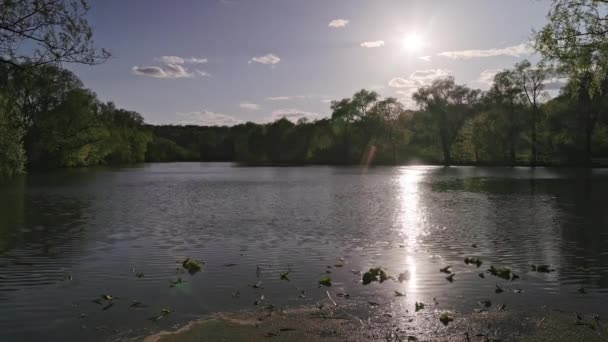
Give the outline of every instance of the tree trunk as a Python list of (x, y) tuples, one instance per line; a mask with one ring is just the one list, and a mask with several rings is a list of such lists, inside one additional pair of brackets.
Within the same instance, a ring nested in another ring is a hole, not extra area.
[(533, 106), (532, 118), (531, 149), (531, 160), (530, 162), (532, 167), (535, 167), (537, 164), (537, 126), (536, 128), (537, 120), (537, 108)]

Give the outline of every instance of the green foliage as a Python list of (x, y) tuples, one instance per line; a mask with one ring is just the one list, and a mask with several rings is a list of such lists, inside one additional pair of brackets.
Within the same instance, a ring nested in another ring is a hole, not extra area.
[(332, 285), (331, 278), (329, 277), (322, 277), (318, 282), (320, 286), (324, 286), (328, 287)]
[(364, 273), (362, 277), (362, 281), (363, 285), (367, 285), (375, 281), (381, 283), (388, 279), (388, 277), (386, 273), (383, 269), (378, 267), (379, 268), (372, 268), (367, 272)]
[(25, 156), (25, 152), (22, 145), (23, 131), (17, 124), (14, 119), (14, 111), (9, 102), (4, 97), (0, 96), (0, 181), (21, 173), (24, 171)]

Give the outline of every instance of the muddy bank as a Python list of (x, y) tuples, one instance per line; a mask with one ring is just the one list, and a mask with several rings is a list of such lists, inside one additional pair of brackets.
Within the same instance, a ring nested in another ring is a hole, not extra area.
[[(496, 308), (481, 309), (471, 313), (448, 312), (428, 309), (400, 314), (385, 314), (364, 318), (355, 314), (362, 308), (338, 307), (328, 304), (320, 307), (308, 307), (285, 310), (278, 310), (272, 307), (262, 309), (256, 312), (224, 313), (211, 316), (192, 322), (175, 331), (166, 331), (139, 339), (145, 342), (241, 341), (438, 341), (608, 341), (608, 331), (599, 316), (578, 314), (547, 309), (528, 312), (504, 310)], [(445, 314), (454, 319), (445, 325), (439, 319)]]

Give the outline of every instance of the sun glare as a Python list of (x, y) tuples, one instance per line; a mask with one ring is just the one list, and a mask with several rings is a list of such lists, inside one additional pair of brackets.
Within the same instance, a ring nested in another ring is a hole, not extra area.
[(424, 45), (424, 41), (422, 36), (421, 36), (417, 33), (410, 33), (409, 35), (405, 36), (405, 37), (402, 42), (403, 49), (409, 52), (418, 52), (422, 49)]

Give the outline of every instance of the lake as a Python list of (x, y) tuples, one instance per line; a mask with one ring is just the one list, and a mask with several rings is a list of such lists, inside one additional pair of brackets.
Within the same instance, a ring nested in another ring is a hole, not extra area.
[[(488, 299), (519, 311), (543, 307), (608, 315), (608, 170), (454, 167), (448, 168), (429, 166), (361, 168), (357, 167), (244, 167), (227, 163), (145, 164), (137, 167), (66, 170), (28, 175), (0, 186), (0, 341), (100, 341), (140, 335), (171, 328), (210, 313), (256, 309), (255, 300), (280, 307), (312, 305), (330, 294), (349, 293), (352, 301), (372, 300), (390, 308), (392, 312), (413, 311), (415, 302), (438, 303), (439, 308), (465, 312), (478, 307), (477, 301)], [(360, 272), (374, 267), (382, 267), (392, 276), (408, 271), (408, 280), (362, 285)], [(511, 282), (484, 272), (492, 265), (510, 267), (520, 278)], [(206, 262), (203, 271), (193, 275), (183, 272), (181, 261), (188, 257)], [(547, 264), (556, 270), (549, 273), (533, 272), (530, 265)], [(479, 257), (483, 262), (480, 268), (463, 263), (465, 257)], [(331, 288), (319, 288), (318, 280), (325, 275), (332, 278)], [(148, 318), (158, 316), (164, 307), (176, 311), (155, 322)], [(439, 269), (449, 265), (455, 274), (451, 283)], [(104, 294), (114, 296), (111, 302), (93, 303)], [(139, 309), (130, 307), (134, 299), (143, 303)], [(289, 281), (280, 279), (281, 272), (288, 272)], [(185, 282), (169, 287), (179, 277)], [(405, 297), (394, 297), (394, 291), (403, 292)], [(261, 281), (262, 289), (250, 287)], [(505, 292), (495, 293), (497, 285)]]

